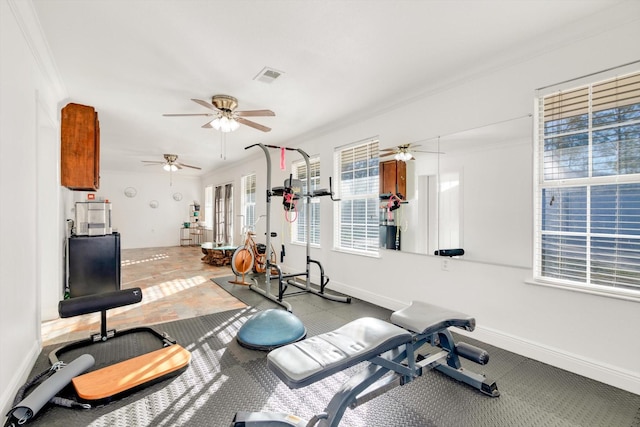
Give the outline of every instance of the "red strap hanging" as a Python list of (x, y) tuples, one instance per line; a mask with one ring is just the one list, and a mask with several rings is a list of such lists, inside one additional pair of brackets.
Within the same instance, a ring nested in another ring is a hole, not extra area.
[(281, 147), (280, 150), (281, 150), (280, 157), (280, 169), (284, 171), (285, 169), (285, 147)]

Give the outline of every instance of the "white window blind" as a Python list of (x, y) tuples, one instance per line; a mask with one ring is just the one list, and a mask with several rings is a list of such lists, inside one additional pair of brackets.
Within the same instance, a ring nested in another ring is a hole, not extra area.
[(227, 244), (233, 242), (233, 184), (227, 184), (215, 187), (214, 196), (214, 216), (213, 239), (215, 242)]
[[(309, 160), (310, 166), (310, 180), (311, 190), (307, 189), (307, 171), (306, 162), (302, 161), (293, 163), (292, 168), (292, 172), (293, 178), (301, 180), (302, 184), (302, 194), (308, 194), (319, 188), (320, 180), (320, 163), (319, 158), (314, 158)], [(306, 244), (306, 210), (305, 205), (309, 199), (303, 196), (298, 205), (298, 215), (297, 220), (291, 223), (291, 239), (292, 243), (297, 243)], [(320, 245), (320, 202), (319, 198), (311, 198), (309, 209), (310, 217), (310, 244), (315, 245)]]
[(537, 142), (537, 191), (535, 270), (536, 278), (588, 287), (613, 288), (640, 292), (640, 73), (635, 73), (552, 94), (539, 98), (539, 126)]
[(341, 148), (336, 151), (336, 164), (340, 202), (336, 204), (337, 216), (334, 244), (337, 249), (373, 255), (378, 255), (379, 237), (378, 206), (379, 174), (378, 140), (373, 140)]
[(213, 238), (215, 242), (224, 242), (225, 214), (225, 208), (224, 187), (220, 186), (216, 186), (214, 193), (214, 229)]
[(205, 194), (204, 217), (204, 222), (207, 229), (213, 229), (213, 186), (210, 185), (205, 187)]
[(256, 221), (255, 211), (256, 197), (256, 174), (250, 174), (252, 175), (243, 176), (241, 181), (243, 222), (243, 228), (245, 229), (252, 228)]

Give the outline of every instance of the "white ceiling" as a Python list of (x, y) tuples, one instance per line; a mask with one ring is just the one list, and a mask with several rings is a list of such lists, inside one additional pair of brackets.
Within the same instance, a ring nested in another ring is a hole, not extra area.
[[(244, 147), (256, 143), (295, 146), (312, 136), (391, 108), (402, 102), (487, 69), (516, 61), (568, 42), (575, 35), (562, 30), (569, 24), (594, 16), (622, 0), (269, 0), (90, 0), (32, 0), (71, 102), (93, 105), (99, 113), (101, 128), (101, 168), (107, 170), (150, 171), (158, 166), (145, 167), (140, 160), (162, 160), (162, 153), (176, 153), (184, 163), (201, 166), (204, 173), (245, 157)], [(221, 159), (221, 132), (200, 127), (209, 120), (205, 117), (162, 117), (163, 113), (210, 113), (190, 98), (209, 100), (216, 94), (229, 94), (239, 99), (238, 110), (271, 109), (277, 116), (251, 118), (273, 129), (269, 134), (244, 126), (226, 136), (226, 160)], [(284, 73), (270, 85), (253, 79), (266, 65)]]

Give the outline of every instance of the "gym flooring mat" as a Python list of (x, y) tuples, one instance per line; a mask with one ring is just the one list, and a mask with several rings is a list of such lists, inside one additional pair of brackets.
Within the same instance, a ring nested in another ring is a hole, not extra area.
[[(304, 388), (290, 391), (266, 366), (266, 353), (241, 347), (235, 339), (237, 331), (248, 318), (258, 311), (279, 306), (244, 286), (229, 284), (233, 277), (215, 278), (216, 283), (250, 307), (156, 325), (155, 329), (166, 332), (192, 354), (191, 365), (181, 375), (150, 386), (104, 406), (83, 410), (47, 405), (29, 425), (36, 426), (229, 426), (236, 411), (263, 411), (288, 412), (307, 419), (323, 410), (333, 395), (348, 378), (364, 366), (360, 364)], [(354, 410), (347, 409), (340, 425), (355, 427), (395, 427), (528, 426), (640, 427), (640, 396), (582, 377), (468, 338), (463, 336), (464, 341), (480, 346), (489, 352), (491, 361), (483, 367), (463, 359), (463, 365), (496, 380), (502, 396), (494, 399), (439, 373), (431, 371), (406, 386), (396, 388)], [(350, 304), (329, 301), (311, 294), (302, 294), (286, 298), (306, 327), (310, 336), (330, 331), (354, 319), (367, 316), (388, 320), (390, 311), (357, 299)], [(157, 349), (158, 343), (144, 334), (132, 334), (92, 346), (89, 350), (96, 359), (96, 368)], [(53, 347), (43, 349), (32, 371), (32, 376), (48, 368), (47, 354)], [(68, 362), (88, 350), (81, 349), (60, 358)]]

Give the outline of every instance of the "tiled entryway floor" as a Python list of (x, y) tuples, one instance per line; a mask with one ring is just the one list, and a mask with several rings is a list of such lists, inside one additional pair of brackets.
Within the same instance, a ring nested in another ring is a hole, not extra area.
[[(107, 310), (107, 324), (109, 329), (126, 329), (132, 327), (150, 325), (223, 311), (246, 307), (246, 305), (235, 298), (210, 280), (211, 278), (233, 275), (229, 266), (221, 267), (211, 266), (201, 261), (203, 255), (199, 246), (132, 249), (122, 250), (121, 289), (140, 287), (143, 293), (142, 303)], [(50, 320), (42, 322), (42, 332), (43, 346), (86, 338), (100, 330), (100, 312), (70, 318)]]

